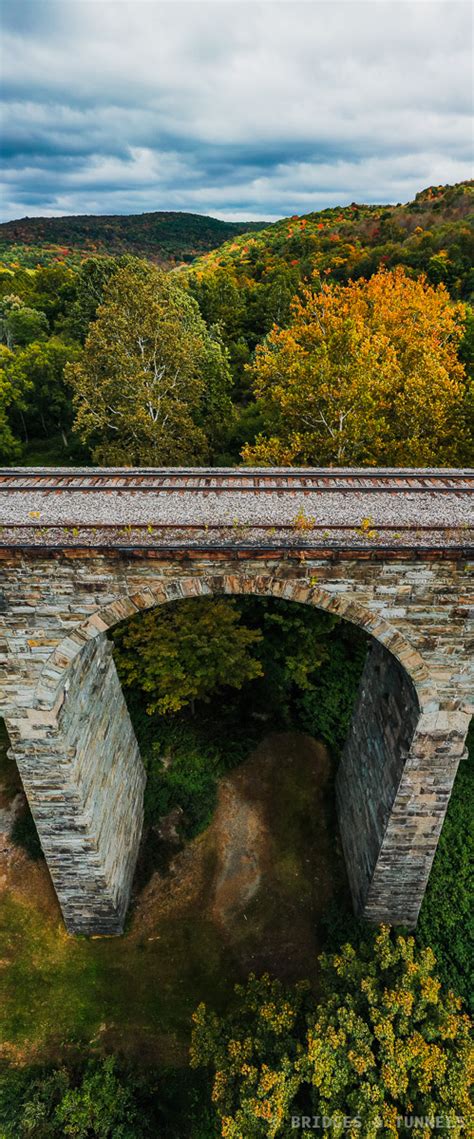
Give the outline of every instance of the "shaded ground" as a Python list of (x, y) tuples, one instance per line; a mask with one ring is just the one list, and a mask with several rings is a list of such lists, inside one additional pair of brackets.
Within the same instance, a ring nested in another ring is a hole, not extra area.
[[(221, 782), (215, 815), (207, 830), (174, 855), (166, 872), (157, 872), (135, 896), (127, 933), (121, 938), (83, 939), (66, 934), (44, 861), (33, 861), (4, 835), (0, 842), (0, 1039), (0, 1055), (21, 1060), (59, 1056), (82, 1041), (117, 1049), (145, 1062), (178, 1063), (186, 1058), (191, 1013), (200, 1000), (210, 1000), (215, 1007), (225, 1007), (236, 979), (267, 969), (281, 978), (317, 977), (316, 957), (321, 948), (321, 918), (335, 893), (345, 904), (345, 882), (334, 825), (328, 752), (322, 745), (302, 733), (270, 734), (245, 762)], [(4, 762), (0, 774), (7, 810), (19, 793), (9, 761)]]

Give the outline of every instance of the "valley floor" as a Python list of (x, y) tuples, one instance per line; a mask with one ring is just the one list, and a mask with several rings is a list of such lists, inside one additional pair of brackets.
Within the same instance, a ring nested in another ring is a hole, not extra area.
[(87, 1044), (99, 1052), (113, 1050), (141, 1063), (178, 1064), (186, 1062), (192, 1012), (202, 999), (223, 1010), (230, 999), (235, 981), (265, 970), (288, 981), (308, 977), (317, 988), (317, 955), (322, 950), (328, 912), (336, 906), (349, 921), (349, 900), (334, 818), (330, 757), (324, 745), (301, 732), (269, 733), (247, 759), (220, 781), (216, 809), (208, 828), (184, 846), (173, 846), (172, 818), (169, 825), (167, 869), (155, 870), (144, 885), (139, 872), (127, 930), (122, 938), (78, 938), (66, 934), (44, 859), (33, 860), (8, 837), (12, 813), (21, 811), (21, 794), (12, 763), (4, 757), (1, 769), (0, 858), (0, 1057), (15, 1062), (57, 1061)]

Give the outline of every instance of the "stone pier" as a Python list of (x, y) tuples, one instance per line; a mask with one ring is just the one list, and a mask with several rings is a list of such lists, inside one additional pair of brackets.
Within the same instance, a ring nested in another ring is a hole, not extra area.
[(28, 707), (21, 716), (5, 718), (13, 755), (18, 765), (67, 927), (72, 933), (122, 933), (143, 824), (143, 797), (145, 775), (137, 743), (112, 657), (112, 645), (104, 635), (88, 642), (74, 660), (63, 688), (51, 709)]
[(467, 716), (456, 711), (421, 713), (415, 687), (395, 658), (376, 642), (371, 641), (348, 736), (338, 771), (336, 787), (339, 824), (349, 880), (356, 912), (375, 923), (386, 920), (413, 928), (416, 924), (458, 764), (464, 753)]

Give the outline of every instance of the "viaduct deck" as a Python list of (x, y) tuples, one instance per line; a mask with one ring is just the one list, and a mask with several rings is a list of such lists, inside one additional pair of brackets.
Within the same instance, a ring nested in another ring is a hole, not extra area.
[(293, 549), (326, 551), (329, 555), (350, 549), (355, 556), (373, 551), (395, 556), (409, 551), (464, 556), (474, 541), (474, 470), (299, 469), (243, 468), (223, 469), (27, 469), (0, 469), (0, 547), (64, 548), (68, 547), (172, 551), (187, 550), (260, 550), (265, 553)]

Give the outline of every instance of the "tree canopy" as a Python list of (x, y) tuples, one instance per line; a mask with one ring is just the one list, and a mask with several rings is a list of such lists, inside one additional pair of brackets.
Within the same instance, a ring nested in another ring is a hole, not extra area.
[(35, 309), (24, 304), (20, 298), (15, 295), (2, 297), (0, 316), (0, 330), (1, 338), (8, 348), (13, 349), (16, 345), (23, 346), (29, 344), (35, 339), (44, 338), (47, 334), (49, 327), (48, 320), (44, 312)]
[[(438, 1133), (461, 1139), (474, 1121), (473, 1105), (469, 1093), (473, 1051), (470, 1039), (470, 1018), (461, 1011), (461, 1001), (451, 993), (440, 995), (440, 985), (434, 973), (435, 958), (431, 950), (417, 950), (413, 937), (396, 936), (382, 926), (372, 945), (367, 943), (358, 950), (347, 943), (337, 955), (322, 955), (323, 989), (318, 1005), (304, 984), (287, 988), (280, 982), (251, 975), (246, 985), (236, 987), (234, 1007), (223, 1016), (210, 1011), (202, 1003), (195, 1012), (191, 1060), (194, 1067), (205, 1066), (214, 1071), (213, 1100), (221, 1120), (221, 1134), (228, 1139), (274, 1139), (288, 1135), (292, 1117), (330, 1116), (332, 1136), (353, 1139), (397, 1139), (405, 1116), (442, 1119)], [(429, 1139), (433, 1130), (421, 1121), (408, 1129), (415, 1139)]]
[[(14, 400), (3, 406), (2, 461), (126, 463), (180, 463), (224, 465), (246, 462), (468, 465), (472, 462), (473, 397), (468, 378), (472, 362), (472, 231), (469, 226), (474, 191), (471, 183), (430, 187), (406, 205), (384, 207), (354, 203), (280, 221), (251, 233), (207, 219), (169, 214), (124, 218), (26, 219), (3, 226), (5, 243), (0, 250), (0, 338), (17, 355), (30, 345), (56, 340), (89, 346), (76, 375), (76, 419), (81, 440), (73, 426), (70, 383), (63, 372), (56, 389), (68, 409), (66, 432), (41, 412), (34, 421)], [(192, 260), (193, 232), (206, 238), (194, 251), (205, 249), (210, 234), (233, 239), (165, 275), (136, 254), (158, 260), (166, 229), (166, 267), (179, 261), (179, 235), (191, 240), (185, 260)], [(311, 295), (324, 307), (328, 325), (325, 345), (311, 326)], [(146, 350), (157, 332), (161, 354), (159, 384)], [(65, 244), (37, 246), (51, 228), (63, 234)], [(170, 390), (173, 357), (178, 361), (179, 382)], [(142, 356), (136, 340), (146, 327)], [(31, 390), (29, 407), (35, 407), (36, 380)], [(391, 318), (399, 311), (398, 329)]]
[[(80, 350), (78, 345), (68, 344), (57, 337), (52, 337), (47, 340), (35, 341), (13, 355), (5, 362), (4, 368), (13, 392), (18, 392), (12, 413), (13, 423), (18, 423), (28, 433), (34, 434), (40, 424), (45, 435), (49, 432), (60, 432), (65, 436), (71, 425), (73, 416), (71, 389), (64, 383), (64, 371), (66, 364), (79, 358)], [(19, 417), (21, 411), (21, 422)]]
[(243, 447), (244, 461), (259, 464), (367, 465), (408, 466), (455, 465), (462, 462), (469, 446), (466, 406), (466, 375), (457, 353), (464, 331), (465, 310), (461, 304), (453, 305), (443, 284), (434, 288), (423, 279), (411, 279), (400, 266), (391, 272), (381, 270), (369, 279), (332, 286), (318, 279), (293, 301), (289, 328), (275, 328), (257, 350), (252, 372), (255, 392), (269, 427), (254, 443)]
[(139, 687), (148, 697), (147, 710), (149, 714), (175, 712), (196, 699), (206, 699), (225, 685), (239, 689), (244, 682), (263, 674), (259, 658), (250, 651), (262, 640), (262, 632), (241, 625), (239, 611), (232, 599), (216, 598), (199, 598), (191, 601), (160, 607), (136, 618), (114, 633), (117, 669), (124, 685)]
[(64, 1139), (69, 1136), (78, 1139), (142, 1139), (151, 1134), (137, 1100), (141, 1081), (128, 1074), (119, 1073), (113, 1056), (99, 1060), (91, 1058), (83, 1073), (73, 1073), (64, 1066), (48, 1071), (36, 1070), (36, 1078), (25, 1080), (21, 1071), (10, 1073), (0, 1084), (0, 1107), (2, 1111), (2, 1139), (28, 1139)]
[(216, 430), (216, 416), (219, 422), (231, 412), (229, 392), (230, 379), (225, 353), (217, 339), (207, 328), (193, 299), (182, 289), (173, 276), (145, 263), (138, 263), (120, 269), (106, 285), (104, 300), (90, 329), (81, 361), (66, 368), (66, 374), (75, 391), (76, 429), (83, 440), (92, 442), (94, 461), (114, 465), (184, 465), (207, 460), (209, 455), (206, 427)]
[(21, 443), (15, 435), (11, 421), (12, 409), (17, 413), (25, 409), (28, 387), (28, 383), (25, 384), (24, 379), (12, 374), (11, 366), (14, 360), (14, 353), (4, 345), (0, 345), (0, 454), (4, 462), (15, 462), (21, 457)]

